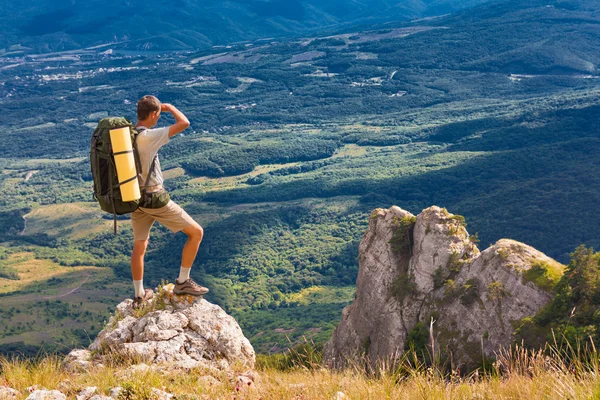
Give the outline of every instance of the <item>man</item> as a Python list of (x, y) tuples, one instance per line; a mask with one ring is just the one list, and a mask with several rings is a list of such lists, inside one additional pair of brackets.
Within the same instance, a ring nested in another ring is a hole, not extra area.
[[(190, 271), (203, 237), (203, 228), (188, 215), (181, 207), (171, 200), (163, 185), (163, 178), (157, 153), (160, 147), (168, 143), (170, 138), (189, 127), (189, 120), (177, 108), (170, 104), (162, 104), (156, 97), (148, 95), (141, 98), (137, 105), (137, 114), (138, 120), (136, 127), (139, 133), (136, 139), (136, 147), (139, 155), (141, 171), (139, 171), (138, 178), (142, 195), (139, 208), (131, 214), (134, 242), (131, 264), (135, 295), (133, 307), (137, 308), (153, 297), (153, 290), (143, 288), (144, 257), (149, 238), (149, 233), (154, 221), (158, 221), (174, 232), (183, 231), (189, 237), (183, 248), (179, 278), (175, 282), (174, 293), (179, 294), (188, 294), (196, 296), (204, 295), (209, 290), (190, 279)], [(155, 128), (161, 113), (168, 112), (174, 116), (176, 122), (169, 127)]]

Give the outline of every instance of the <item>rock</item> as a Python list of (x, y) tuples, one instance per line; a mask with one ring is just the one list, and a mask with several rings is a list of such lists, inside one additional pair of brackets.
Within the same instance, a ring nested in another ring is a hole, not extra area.
[(83, 372), (89, 368), (92, 363), (92, 356), (90, 350), (80, 349), (74, 349), (64, 358), (63, 363), (63, 367), (72, 372)]
[(234, 361), (239, 360), (245, 364), (252, 367), (255, 361), (255, 353), (249, 341), (243, 334), (235, 319), (227, 314), (218, 306), (203, 300), (182, 311), (189, 321), (189, 328), (206, 341), (208, 352), (220, 358), (224, 358), (230, 363)]
[(335, 393), (335, 394), (332, 398), (332, 400), (346, 400), (348, 399), (348, 395), (347, 397), (344, 392), (339, 391)]
[(87, 387), (80, 391), (80, 392), (76, 397), (77, 400), (88, 400), (96, 393), (97, 389), (97, 387)]
[(172, 363), (168, 365), (169, 370), (180, 370), (189, 371), (198, 368), (206, 368), (206, 366), (203, 362), (197, 361), (193, 359), (187, 359), (178, 361)]
[(64, 393), (64, 392), (68, 392), (71, 391), (74, 386), (74, 384), (71, 380), (67, 379), (65, 379), (58, 383), (58, 384), (56, 387), (56, 389)]
[[(341, 322), (324, 348), (324, 360), (329, 366), (339, 367), (351, 360), (359, 362), (366, 356), (370, 363), (398, 357), (404, 352), (407, 336), (414, 328), (433, 335), (436, 355), (442, 350), (452, 353), (452, 360), (457, 367), (480, 363), (482, 346), (485, 355), (491, 357), (502, 347), (508, 347), (514, 339), (512, 322), (534, 315), (553, 297), (546, 289), (535, 285), (524, 278), (523, 273), (536, 264), (542, 263), (562, 268), (557, 262), (529, 246), (515, 241), (503, 239), (481, 253), (464, 227), (464, 219), (436, 206), (423, 210), (417, 217), (395, 206), (388, 210), (378, 209), (371, 214), (369, 226), (359, 246), (359, 268), (355, 301), (343, 310)], [(433, 319), (433, 332), (429, 331)]]
[(260, 380), (260, 377), (256, 371), (252, 370), (247, 370), (240, 376), (248, 377), (246, 378), (250, 379), (253, 383), (258, 384)]
[(125, 300), (116, 307), (116, 311), (105, 327), (88, 348), (98, 355), (92, 358), (90, 353), (83, 352), (70, 354), (70, 363), (77, 367), (83, 367), (86, 362), (103, 362), (110, 361), (111, 354), (118, 354), (139, 363), (162, 364), (169, 369), (189, 370), (196, 368), (204, 368), (210, 370), (229, 370), (232, 363), (240, 363), (253, 369), (255, 361), (255, 353), (250, 343), (233, 317), (224, 312), (220, 307), (203, 299), (187, 295), (181, 296), (173, 294), (173, 284), (163, 286), (146, 308), (141, 310), (132, 310), (132, 299)]
[(132, 299), (126, 299), (118, 305), (117, 304), (116, 310), (116, 314), (119, 318), (123, 318), (131, 315), (133, 311), (132, 307), (133, 301)]
[(152, 388), (151, 392), (152, 396), (153, 399), (158, 400), (169, 400), (174, 397), (174, 395), (158, 389), (156, 388)]
[(123, 370), (117, 371), (117, 376), (124, 379), (127, 379), (132, 377), (146, 374), (152, 371), (157, 371), (161, 370), (157, 366), (144, 364), (135, 364), (130, 366)]
[(105, 329), (100, 332), (89, 348), (93, 351), (103, 351), (106, 349), (111, 349), (118, 348), (120, 344), (131, 342), (133, 338), (133, 327), (138, 320), (133, 316), (129, 315), (120, 320), (117, 316), (111, 317)]
[(299, 383), (295, 384), (289, 384), (288, 387), (294, 389), (301, 389), (306, 387), (306, 384), (304, 383)]
[(116, 388), (112, 388), (109, 393), (111, 398), (116, 399), (120, 396), (119, 395), (122, 390), (122, 388), (120, 387), (114, 387)]
[(236, 390), (238, 391), (242, 390), (246, 390), (251, 387), (253, 387), (253, 380), (249, 378), (250, 377), (243, 375), (241, 375), (237, 377), (236, 386)]
[(113, 400), (113, 397), (101, 395), (95, 395), (88, 400)]
[(66, 400), (66, 396), (58, 390), (34, 390), (27, 398), (26, 400)]
[(43, 389), (44, 388), (40, 388), (39, 385), (35, 384), (34, 385), (27, 387), (26, 390), (30, 393), (34, 392), (34, 391), (39, 389)]
[(12, 388), (5, 386), (0, 386), (0, 399), (16, 399), (20, 397), (20, 393), (16, 390)]

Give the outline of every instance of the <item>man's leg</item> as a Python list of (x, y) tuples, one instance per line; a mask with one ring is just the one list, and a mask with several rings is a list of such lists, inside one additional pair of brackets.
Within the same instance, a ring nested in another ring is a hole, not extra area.
[(134, 281), (139, 280), (143, 280), (144, 266), (144, 257), (147, 247), (148, 243), (148, 239), (144, 240), (135, 240), (132, 254), (131, 258), (131, 262), (132, 276)]
[(175, 283), (175, 288), (174, 290), (176, 294), (188, 294), (196, 296), (200, 296), (206, 294), (209, 290), (190, 279), (190, 271), (196, 256), (201, 241), (203, 237), (203, 228), (194, 221), (192, 224), (183, 229), (183, 232), (188, 235), (188, 239), (182, 251), (182, 263), (179, 276)]
[(198, 224), (194, 222), (194, 223), (190, 225), (182, 230), (189, 237), (183, 248), (180, 275), (178, 279), (181, 283), (189, 278), (189, 273), (197, 254), (201, 242), (203, 237), (203, 228)]
[(147, 248), (150, 230), (155, 220), (149, 215), (138, 210), (136, 210), (131, 216), (134, 240), (134, 244), (131, 259), (131, 266), (134, 289), (135, 290), (134, 299), (141, 298), (146, 301), (151, 295), (145, 291), (143, 286), (144, 264), (144, 256)]
[(174, 233), (182, 231), (189, 237), (183, 248), (181, 265), (179, 277), (176, 279), (174, 291), (177, 294), (188, 294), (196, 296), (202, 295), (208, 292), (208, 289), (199, 285), (190, 278), (190, 271), (196, 257), (201, 242), (203, 238), (203, 228), (186, 213), (181, 207), (171, 200), (166, 206), (152, 210), (152, 217), (168, 228)]

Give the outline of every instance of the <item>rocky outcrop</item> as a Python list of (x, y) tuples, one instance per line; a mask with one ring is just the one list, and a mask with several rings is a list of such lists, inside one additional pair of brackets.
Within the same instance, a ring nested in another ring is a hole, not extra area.
[(66, 396), (59, 391), (55, 390), (47, 390), (43, 389), (41, 390), (36, 390), (32, 391), (30, 395), (28, 396), (26, 400), (66, 400)]
[(133, 361), (151, 364), (159, 364), (170, 369), (189, 369), (200, 367), (222, 370), (228, 369), (234, 363), (240, 363), (250, 368), (254, 366), (255, 354), (252, 346), (233, 317), (224, 312), (220, 307), (201, 298), (173, 295), (172, 284), (162, 288), (147, 308), (139, 310), (132, 309), (132, 299), (127, 299), (118, 305), (115, 313), (87, 350), (73, 350), (64, 360), (65, 366), (72, 370), (84, 370), (90, 366), (108, 362), (116, 356), (125, 357)]
[(0, 386), (0, 399), (16, 399), (20, 397), (20, 395), (18, 391), (7, 386)]
[(360, 361), (366, 358), (371, 364), (398, 357), (405, 351), (409, 334), (425, 336), (429, 354), (444, 355), (457, 367), (474, 365), (482, 361), (482, 353), (491, 358), (499, 348), (511, 345), (516, 322), (533, 315), (551, 300), (550, 285), (545, 279), (547, 269), (561, 272), (563, 266), (530, 246), (504, 238), (482, 252), (476, 246), (477, 239), (466, 231), (463, 217), (451, 214), (444, 209), (435, 206), (424, 210), (417, 216), (399, 208), (377, 209), (372, 213), (368, 228), (359, 246), (359, 268), (355, 301), (343, 310), (342, 320), (324, 349), (325, 362), (333, 366), (341, 366), (350, 360)]

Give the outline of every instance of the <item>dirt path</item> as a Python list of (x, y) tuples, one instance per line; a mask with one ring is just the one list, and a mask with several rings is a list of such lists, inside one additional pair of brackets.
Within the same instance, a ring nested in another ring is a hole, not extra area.
[(67, 292), (56, 294), (58, 295), (44, 296), (40, 296), (28, 295), (18, 296), (11, 298), (4, 298), (2, 301), (3, 304), (7, 304), (11, 303), (27, 301), (37, 301), (55, 299), (62, 298), (70, 295), (76, 292), (84, 284), (88, 281), (91, 275), (86, 275), (84, 279), (74, 288), (69, 290), (68, 288), (62, 290), (68, 290)]
[(18, 234), (21, 236), (23, 236), (25, 233), (27, 225), (27, 218), (24, 216), (22, 217), (24, 221), (24, 226), (23, 230)]
[(79, 285), (68, 292), (62, 294), (50, 296), (41, 297), (41, 299), (45, 300), (49, 299), (60, 298), (65, 297), (75, 292), (79, 289), (80, 289), (82, 285), (88, 281), (91, 275), (86, 275), (84, 280), (80, 282), (80, 284)]
[(36, 173), (40, 171), (34, 170), (33, 171), (29, 171), (26, 176), (24, 181), (26, 182), (27, 181)]

